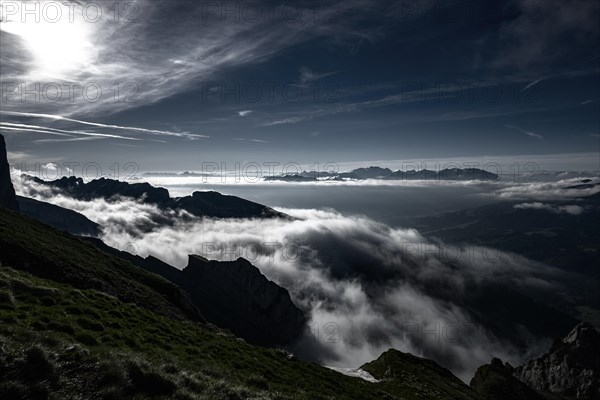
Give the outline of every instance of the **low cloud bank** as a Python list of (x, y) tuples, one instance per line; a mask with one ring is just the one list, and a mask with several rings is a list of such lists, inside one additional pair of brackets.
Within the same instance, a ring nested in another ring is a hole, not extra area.
[(564, 179), (554, 182), (527, 182), (512, 185), (498, 189), (491, 194), (493, 196), (503, 200), (538, 200), (542, 201), (563, 200), (575, 199), (600, 193), (600, 185), (581, 185), (582, 177), (576, 178)]
[[(298, 355), (336, 367), (354, 368), (374, 359), (390, 347), (432, 359), (449, 368), (463, 380), (469, 380), (475, 369), (496, 356), (517, 365), (529, 357), (506, 340), (483, 328), (469, 305), (475, 293), (488, 285), (499, 286), (531, 292), (551, 290), (557, 286), (559, 272), (538, 263), (492, 249), (479, 247), (457, 247), (429, 241), (414, 229), (396, 229), (364, 217), (347, 217), (333, 210), (313, 210), (280, 209), (297, 220), (199, 219), (184, 213), (161, 210), (154, 206), (127, 199), (80, 201), (59, 194), (25, 179), (15, 178), (17, 193), (78, 211), (104, 227), (101, 239), (112, 246), (144, 256), (153, 255), (179, 268), (186, 266), (188, 254), (201, 254), (212, 259), (225, 260), (243, 257), (251, 261), (269, 278), (289, 290), (295, 302), (309, 313), (311, 322), (304, 337), (293, 349)], [(548, 344), (521, 327), (516, 327), (523, 339), (540, 345), (531, 349), (533, 354), (543, 351)]]
[(556, 206), (549, 204), (537, 202), (531, 203), (523, 203), (515, 205), (514, 208), (521, 209), (532, 209), (545, 210), (557, 214), (562, 214), (562, 213), (574, 215), (578, 215), (582, 214), (585, 210), (583, 207), (576, 205), (564, 205)]

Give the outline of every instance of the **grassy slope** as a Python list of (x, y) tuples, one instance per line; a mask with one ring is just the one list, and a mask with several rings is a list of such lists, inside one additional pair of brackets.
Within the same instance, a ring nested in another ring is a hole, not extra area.
[(202, 318), (184, 293), (178, 287), (161, 277), (142, 270), (123, 260), (110, 256), (67, 233), (61, 232), (29, 218), (0, 207), (0, 261), (7, 265), (12, 265), (40, 276), (61, 282), (68, 283), (80, 288), (94, 288), (115, 296), (126, 302), (132, 302), (161, 314), (179, 318), (189, 317), (198, 320)]
[[(110, 256), (80, 240), (25, 217), (0, 209), (0, 293), (0, 399), (45, 398), (48, 392), (51, 399), (115, 399), (146, 398), (153, 394), (159, 398), (194, 399), (387, 399), (440, 398), (417, 396), (413, 382), (402, 382), (376, 384), (344, 376), (325, 368), (298, 360), (281, 351), (253, 346), (206, 324), (189, 310), (181, 292), (167, 281), (139, 269), (128, 262)], [(440, 375), (438, 382), (457, 378)], [(461, 395), (454, 399), (472, 398)]]

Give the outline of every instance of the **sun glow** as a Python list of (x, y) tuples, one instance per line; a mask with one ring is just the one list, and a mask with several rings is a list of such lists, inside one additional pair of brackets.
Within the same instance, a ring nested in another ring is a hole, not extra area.
[(92, 65), (96, 50), (92, 40), (95, 24), (85, 21), (81, 13), (77, 13), (75, 9), (59, 2), (52, 2), (52, 8), (43, 8), (45, 2), (37, 2), (38, 10), (28, 9), (29, 13), (13, 8), (9, 8), (14, 2), (0, 1), (0, 7), (3, 12), (3, 19), (0, 25), (0, 30), (15, 35), (19, 38), (24, 49), (28, 54), (23, 57), (23, 63), (27, 70), (28, 79), (66, 79), (69, 73), (89, 69)]

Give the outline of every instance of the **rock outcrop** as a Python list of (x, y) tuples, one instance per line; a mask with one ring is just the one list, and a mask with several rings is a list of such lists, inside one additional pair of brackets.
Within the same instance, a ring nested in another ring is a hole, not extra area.
[(7, 158), (6, 144), (3, 136), (0, 134), (0, 207), (4, 207), (13, 210), (18, 211), (18, 205), (14, 189), (10, 175), (10, 169)]
[(190, 255), (187, 267), (182, 271), (177, 283), (187, 291), (205, 317), (219, 326), (226, 327), (239, 336), (253, 343), (267, 345), (281, 345), (290, 343), (302, 333), (306, 323), (305, 315), (293, 303), (287, 290), (268, 280), (259, 269), (243, 258), (228, 262), (210, 261), (200, 256)]
[(594, 400), (600, 399), (600, 334), (592, 325), (585, 323), (580, 323), (564, 338), (556, 341), (549, 352), (543, 356), (515, 369), (514, 374), (517, 378), (531, 387), (541, 391), (550, 392), (577, 399)]
[(513, 376), (514, 368), (507, 363), (503, 364), (501, 360), (494, 358), (489, 365), (484, 365), (478, 368), (470, 383), (471, 388), (477, 392), (481, 400), (544, 400), (544, 397), (528, 386)]

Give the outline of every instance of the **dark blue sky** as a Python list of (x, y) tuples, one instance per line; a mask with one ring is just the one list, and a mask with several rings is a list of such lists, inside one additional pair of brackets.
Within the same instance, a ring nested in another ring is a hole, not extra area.
[[(600, 132), (600, 2), (592, 0), (417, 1), (248, 2), (158, 1), (136, 3), (124, 2), (97, 10), (75, 5), (54, 24), (47, 1), (40, 3), (38, 21), (19, 8), (20, 2), (4, 3), (1, 30), (2, 128), (15, 162), (77, 161), (107, 164), (129, 161), (137, 163), (142, 170), (195, 170), (203, 161), (232, 162), (266, 161), (309, 163), (472, 157), (491, 155), (512, 156), (599, 152)], [(87, 92), (74, 88), (70, 99), (64, 82), (86, 87)]]

